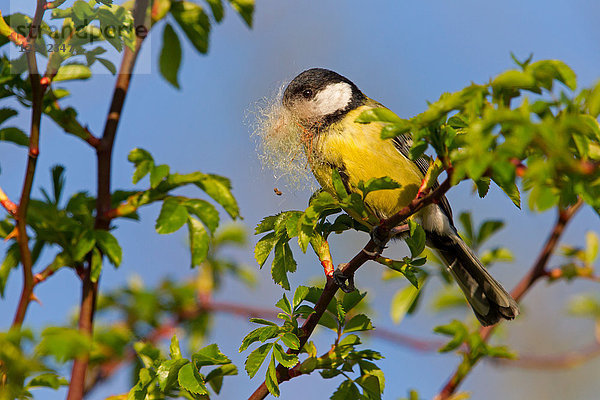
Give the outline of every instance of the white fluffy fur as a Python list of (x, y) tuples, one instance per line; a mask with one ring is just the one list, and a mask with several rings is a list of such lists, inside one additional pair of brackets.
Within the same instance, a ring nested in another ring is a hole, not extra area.
[(436, 232), (440, 234), (453, 234), (454, 230), (450, 227), (450, 223), (448, 218), (440, 208), (440, 207), (434, 204), (431, 204), (424, 209), (420, 214), (421, 218), (421, 224), (423, 228), (427, 231), (431, 231)]
[(350, 103), (352, 96), (352, 88), (347, 82), (339, 82), (334, 84), (329, 85), (317, 94), (313, 100), (316, 113), (320, 116), (326, 116), (344, 108)]

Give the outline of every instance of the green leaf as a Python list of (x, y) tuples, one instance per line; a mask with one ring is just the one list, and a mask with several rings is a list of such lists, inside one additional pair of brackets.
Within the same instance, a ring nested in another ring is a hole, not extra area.
[(587, 104), (589, 112), (593, 118), (597, 118), (600, 113), (600, 80), (594, 87), (591, 91), (587, 100)]
[(364, 375), (355, 381), (363, 388), (364, 392), (368, 393), (370, 399), (381, 399), (381, 390), (379, 381), (378, 377), (368, 374), (370, 375)]
[(224, 376), (231, 375), (237, 375), (238, 371), (236, 366), (232, 364), (226, 364), (216, 368), (212, 370), (207, 374), (205, 378), (205, 382), (210, 384), (211, 388), (215, 391), (216, 394), (219, 394), (221, 389)]
[(267, 355), (272, 348), (274, 343), (265, 343), (250, 353), (245, 363), (245, 368), (250, 378), (254, 377), (263, 363)]
[(204, 382), (192, 363), (188, 363), (179, 369), (178, 376), (178, 381), (181, 388), (195, 394), (208, 395), (208, 392), (205, 386)]
[(298, 363), (298, 359), (297, 355), (293, 354), (288, 354), (283, 350), (282, 346), (277, 343), (274, 343), (273, 352), (275, 359), (282, 365), (287, 368), (290, 368), (294, 366)]
[(371, 178), (364, 184), (361, 180), (358, 184), (358, 188), (362, 191), (363, 195), (363, 199), (366, 198), (367, 194), (373, 191), (383, 190), (396, 189), (402, 186), (389, 177), (385, 176), (380, 178)]
[(344, 380), (338, 387), (329, 399), (334, 400), (342, 400), (357, 399), (361, 399), (361, 395), (358, 388), (355, 383), (350, 380)]
[(170, 345), (170, 355), (171, 359), (181, 359), (182, 357), (178, 339), (176, 335), (173, 335)]
[(276, 304), (277, 307), (281, 309), (288, 314), (292, 314), (292, 308), (291, 304), (284, 293), (282, 297)]
[(475, 184), (477, 188), (478, 194), (480, 198), (484, 198), (487, 194), (489, 190), (490, 184), (491, 181), (489, 177), (483, 177), (476, 181), (475, 180)]
[(287, 272), (294, 272), (296, 269), (296, 265), (289, 243), (285, 242), (284, 243), (278, 242), (275, 248), (271, 271), (274, 282), (280, 284), (284, 289), (289, 290), (290, 288), (287, 276)]
[(112, 75), (115, 75), (117, 72), (116, 66), (109, 60), (104, 58), (97, 57), (96, 60), (97, 61), (101, 63)]
[(143, 149), (139, 148), (134, 148), (136, 149), (131, 150), (129, 154), (128, 155), (128, 161), (132, 162), (135, 166), (139, 165), (142, 161), (150, 161), (154, 162), (153, 158), (149, 152)]
[(139, 164), (135, 164), (137, 165), (135, 170), (132, 176), (132, 184), (136, 184), (150, 172), (154, 167), (154, 162), (151, 160), (143, 160)]
[(348, 194), (338, 169), (334, 168), (333, 170), (332, 168), (332, 182), (336, 192), (338, 199), (343, 200), (347, 198)]
[(255, 234), (258, 234), (270, 231), (274, 229), (275, 223), (279, 217), (279, 213), (278, 215), (268, 216), (262, 219), (262, 220), (257, 226), (255, 229)]
[(160, 213), (156, 221), (155, 228), (158, 234), (167, 234), (172, 233), (180, 229), (187, 221), (189, 215), (187, 210), (178, 199), (171, 197), (164, 200)]
[(382, 108), (374, 108), (364, 111), (356, 118), (354, 122), (361, 123), (379, 122), (392, 123), (400, 123), (404, 121), (393, 112), (386, 108), (380, 107)]
[(194, 354), (192, 356), (192, 361), (199, 370), (202, 366), (221, 365), (231, 363), (231, 360), (221, 352), (216, 344), (213, 344), (206, 346)]
[(362, 293), (357, 290), (350, 293), (346, 293), (343, 295), (342, 302), (342, 306), (345, 311), (348, 312), (358, 305), (364, 298), (366, 296), (366, 292), (362, 292)]
[(519, 209), (521, 208), (520, 199), (520, 194), (516, 184), (514, 182), (512, 183), (503, 183), (494, 178), (492, 178), (497, 185), (503, 190), (512, 201)]
[(488, 220), (483, 223), (479, 229), (477, 240), (479, 244), (483, 243), (492, 235), (496, 232), (504, 227), (504, 222), (499, 220)]
[(53, 79), (54, 82), (73, 80), (85, 80), (89, 79), (92, 75), (91, 69), (88, 66), (76, 64), (68, 64), (60, 67), (57, 73)]
[(186, 359), (177, 358), (179, 359), (166, 360), (161, 363), (157, 370), (157, 376), (160, 389), (164, 392), (170, 390), (177, 381), (179, 373), (182, 367), (190, 363), (187, 359)]
[(76, 242), (73, 248), (73, 261), (82, 261), (85, 256), (94, 248), (96, 241), (96, 237), (94, 231), (90, 230), (85, 230), (83, 234), (76, 239)]
[(95, 11), (84, 1), (79, 0), (74, 3), (72, 7), (72, 11), (75, 17), (76, 17), (81, 21), (87, 20), (91, 20), (95, 19), (96, 15)]
[(208, 50), (208, 41), (210, 29), (210, 20), (202, 8), (202, 7), (192, 2), (184, 1), (176, 1), (171, 4), (171, 13), (190, 41), (197, 50), (201, 53), (206, 53)]
[(116, 238), (112, 234), (107, 231), (101, 230), (95, 230), (96, 241), (98, 245), (102, 251), (108, 258), (111, 263), (116, 267), (120, 265), (122, 258), (122, 250)]
[(235, 219), (239, 216), (239, 207), (230, 189), (230, 184), (227, 179), (216, 175), (203, 175), (195, 184), (204, 191), (219, 204), (223, 207), (230, 216)]
[(91, 277), (92, 282), (97, 282), (100, 276), (102, 269), (102, 256), (98, 248), (94, 248), (92, 251), (91, 264), (91, 274), (90, 279)]
[(485, 346), (487, 347), (486, 352), (487, 356), (498, 358), (512, 359), (516, 359), (517, 358), (517, 354), (509, 349), (508, 347), (504, 346)]
[(277, 326), (277, 324), (273, 322), (266, 319), (260, 318), (251, 318), (248, 320), (252, 323), (256, 323), (264, 325), (273, 326)]
[(178, 75), (181, 63), (182, 55), (181, 45), (178, 37), (172, 26), (167, 22), (163, 31), (163, 38), (162, 47), (159, 60), (159, 66), (161, 75), (170, 83), (175, 87), (179, 89), (180, 87), (178, 80)]
[(298, 286), (298, 287), (295, 291), (292, 304), (294, 309), (296, 309), (301, 302), (305, 299), (308, 294), (309, 290), (309, 288), (305, 286)]
[(196, 215), (207, 227), (212, 233), (216, 230), (219, 224), (219, 214), (215, 207), (207, 201), (199, 199), (189, 199), (182, 203), (187, 209), (189, 214)]
[(191, 266), (198, 266), (202, 264), (208, 255), (210, 238), (204, 226), (200, 221), (195, 218), (190, 216), (187, 221), (189, 233), (189, 240), (192, 257)]
[(468, 334), (468, 330), (462, 322), (454, 320), (452, 322), (446, 325), (440, 326), (434, 328), (434, 332), (453, 337), (446, 345), (439, 349), (439, 352), (448, 352), (457, 349), (467, 338)]
[(598, 254), (599, 242), (598, 236), (592, 231), (588, 231), (585, 236), (586, 242), (585, 261), (589, 263), (593, 263), (596, 258)]
[(58, 362), (62, 363), (87, 354), (91, 348), (91, 341), (89, 337), (76, 329), (61, 327), (48, 327), (41, 332), (41, 340), (38, 345), (37, 350), (40, 354), (53, 356)]
[(295, 350), (299, 350), (300, 343), (299, 339), (295, 334), (291, 332), (286, 332), (281, 338), (282, 342), (291, 349)]
[(468, 212), (463, 212), (459, 215), (459, 219), (461, 223), (462, 227), (468, 243), (472, 244), (475, 238), (474, 237), (474, 233), (472, 219), (471, 214)]
[(577, 85), (576, 76), (572, 69), (563, 62), (559, 60), (541, 60), (527, 66), (526, 70), (531, 71), (537, 81), (539, 81), (541, 85), (549, 90), (552, 90), (552, 80), (557, 80), (562, 83), (570, 89), (575, 90)]
[(51, 388), (56, 390), (62, 386), (66, 386), (70, 383), (68, 380), (54, 373), (44, 373), (34, 377), (29, 381), (25, 387), (26, 389), (33, 388), (42, 387), (46, 387)]
[(408, 246), (410, 251), (413, 258), (417, 257), (424, 251), (425, 247), (426, 237), (425, 232), (422, 227), (412, 220), (409, 220), (408, 222), (410, 229), (410, 236), (405, 239), (405, 241)]
[(421, 288), (418, 288), (413, 285), (409, 285), (404, 288), (397, 291), (395, 295), (394, 295), (390, 304), (390, 315), (394, 323), (399, 324), (411, 308), (417, 299)]
[[(262, 327), (260, 327), (252, 331), (245, 336), (239, 349), (239, 352), (245, 351), (252, 343), (259, 341), (263, 342), (267, 340), (271, 339), (279, 335), (280, 331), (280, 327), (273, 323), (269, 321), (265, 320), (260, 320), (262, 321), (257, 323), (266, 323), (269, 325)], [(257, 322), (256, 319), (251, 319), (251, 322)]]
[(248, 27), (252, 27), (253, 22), (254, 4), (254, 0), (229, 0), (232, 6), (240, 15), (246, 23)]
[(271, 232), (260, 239), (257, 243), (254, 250), (255, 259), (262, 268), (272, 250), (280, 238), (274, 234), (276, 233)]
[(29, 137), (21, 130), (15, 127), (8, 127), (6, 128), (0, 129), (0, 141), (4, 141), (11, 142), (18, 145), (23, 146), (29, 146)]
[(146, 368), (151, 368), (156, 362), (161, 360), (162, 358), (160, 350), (156, 348), (153, 344), (146, 342), (134, 342), (134, 348), (138, 356)]
[(593, 318), (597, 320), (600, 319), (600, 300), (598, 296), (586, 294), (580, 294), (575, 296), (569, 301), (568, 305), (568, 309), (569, 313), (579, 317)]
[(151, 188), (156, 188), (163, 180), (165, 178), (169, 175), (170, 169), (168, 165), (162, 164), (161, 165), (155, 166), (151, 169), (150, 176), (150, 180)]
[(2, 124), (7, 120), (17, 115), (18, 115), (18, 111), (15, 110), (11, 108), (3, 107), (5, 108), (0, 108), (0, 124)]
[(223, 5), (222, 0), (206, 0), (210, 7), (214, 18), (216, 22), (221, 22), (224, 16), (224, 9)]
[(371, 321), (366, 315), (362, 314), (357, 314), (352, 318), (345, 324), (343, 332), (345, 333), (370, 330), (374, 329), (372, 325)]

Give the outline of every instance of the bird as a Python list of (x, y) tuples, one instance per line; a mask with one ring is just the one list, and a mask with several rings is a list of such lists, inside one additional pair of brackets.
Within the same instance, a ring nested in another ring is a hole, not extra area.
[[(430, 164), (425, 155), (413, 161), (408, 156), (412, 143), (411, 133), (407, 133), (388, 140), (380, 139), (382, 123), (373, 122), (368, 124), (356, 122), (357, 117), (364, 111), (383, 107), (380, 103), (368, 97), (349, 79), (333, 71), (322, 68), (311, 68), (297, 75), (284, 89), (281, 104), (289, 116), (286, 123), (299, 125), (307, 138), (303, 143), (310, 169), (323, 190), (336, 196), (332, 176), (333, 170), (337, 170), (347, 191), (351, 193), (359, 193), (359, 182), (386, 176), (399, 183), (401, 187), (395, 189), (370, 192), (365, 198), (365, 205), (380, 219), (388, 218), (409, 204), (416, 197)], [(426, 234), (426, 245), (438, 253), (464, 294), (476, 317), (483, 326), (493, 325), (502, 319), (514, 319), (520, 312), (516, 302), (497, 280), (492, 277), (474, 253), (460, 236), (454, 224), (450, 205), (445, 195), (438, 202), (425, 207), (411, 218), (422, 226)], [(337, 284), (343, 286), (343, 281)]]

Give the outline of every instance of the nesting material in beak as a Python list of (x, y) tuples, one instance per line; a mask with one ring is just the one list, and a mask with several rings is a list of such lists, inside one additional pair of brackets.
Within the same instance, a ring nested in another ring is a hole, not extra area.
[(311, 174), (305, 149), (310, 147), (312, 140), (312, 134), (310, 130), (305, 128), (299, 119), (286, 107), (282, 103), (283, 93), (286, 85), (282, 85), (280, 89), (269, 98), (265, 98), (257, 104), (253, 113), (255, 117), (255, 126), (253, 135), (258, 141), (258, 148), (259, 158), (263, 166), (271, 169), (277, 179), (283, 178), (287, 180), (288, 185), (297, 189), (303, 189), (307, 187), (313, 188), (315, 184)]

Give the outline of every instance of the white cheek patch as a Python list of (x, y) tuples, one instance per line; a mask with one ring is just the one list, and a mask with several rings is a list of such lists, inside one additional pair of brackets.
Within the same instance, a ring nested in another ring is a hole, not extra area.
[(313, 106), (316, 113), (320, 116), (326, 116), (340, 110), (343, 110), (350, 102), (352, 98), (352, 88), (347, 82), (339, 82), (334, 84), (329, 85), (326, 87), (316, 95), (313, 101)]

